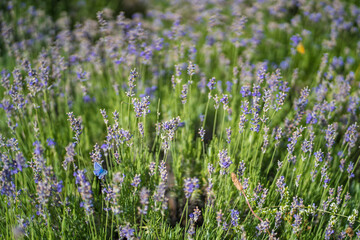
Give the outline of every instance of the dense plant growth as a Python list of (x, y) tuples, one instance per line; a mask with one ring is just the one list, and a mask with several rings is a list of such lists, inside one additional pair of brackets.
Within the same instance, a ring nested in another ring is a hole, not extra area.
[(94, 18), (85, 20), (72, 26), (66, 13), (54, 21), (41, 10), (28, 5), (9, 2), (1, 12), (0, 65), (1, 76), (0, 97), (0, 239), (207, 239), (360, 239), (358, 211), (360, 207), (359, 150), (360, 83), (359, 78), (360, 28), (360, 7), (348, 1), (297, 1), (267, 0), (259, 1), (224, 0), (192, 1), (175, 1), (150, 3), (146, 15), (136, 14), (130, 19), (109, 9), (94, 13)]

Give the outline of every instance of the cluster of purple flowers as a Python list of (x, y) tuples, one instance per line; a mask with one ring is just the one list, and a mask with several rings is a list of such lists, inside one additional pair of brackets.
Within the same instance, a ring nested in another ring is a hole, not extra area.
[(130, 75), (128, 81), (128, 85), (129, 89), (127, 93), (126, 91), (126, 95), (129, 97), (131, 97), (135, 96), (134, 92), (133, 91), (136, 85), (136, 81), (139, 76), (136, 70), (137, 69), (133, 69), (132, 71), (131, 69)]
[(229, 168), (232, 163), (232, 162), (228, 153), (227, 149), (223, 150), (220, 150), (218, 155), (220, 162), (219, 160), (219, 164), (221, 168), (220, 174), (221, 173), (222, 175), (226, 174), (227, 169)]
[(201, 210), (196, 206), (196, 207), (193, 212), (189, 215), (190, 219), (190, 226), (188, 230), (188, 239), (192, 239), (192, 237), (195, 233), (195, 224), (198, 220), (201, 214)]
[(70, 121), (71, 127), (71, 128), (75, 134), (74, 139), (77, 141), (74, 143), (78, 143), (79, 141), (79, 137), (81, 134), (83, 129), (82, 122), (82, 118), (80, 117), (76, 118), (73, 113), (74, 112), (69, 112), (68, 114), (67, 112), (68, 118), (69, 123)]
[(92, 194), (93, 194), (90, 182), (87, 180), (85, 175), (86, 171), (84, 170), (76, 170), (78, 171), (74, 172), (75, 182), (78, 186), (78, 191), (80, 194), (82, 201), (79, 206), (84, 208), (87, 215), (91, 215), (93, 212), (93, 203)]
[(180, 125), (181, 123), (180, 117), (176, 117), (168, 121), (162, 122), (161, 127), (162, 130), (165, 135), (162, 135), (163, 142), (162, 147), (163, 145), (164, 150), (168, 150), (170, 147), (169, 143), (173, 140), (175, 133), (175, 132)]
[(139, 117), (145, 116), (150, 113), (149, 104), (150, 106), (149, 96), (145, 96), (147, 97), (143, 97), (140, 101), (135, 98), (132, 99), (132, 102), (136, 116), (136, 117), (141, 118)]
[(348, 128), (345, 134), (344, 142), (348, 143), (349, 145), (349, 152), (350, 154), (351, 150), (355, 145), (358, 138), (359, 133), (357, 131), (357, 127), (358, 129), (357, 123), (355, 123), (348, 127)]
[(199, 188), (199, 180), (196, 178), (188, 178), (184, 180), (184, 188), (185, 196), (187, 199), (191, 197), (192, 193), (197, 189)]

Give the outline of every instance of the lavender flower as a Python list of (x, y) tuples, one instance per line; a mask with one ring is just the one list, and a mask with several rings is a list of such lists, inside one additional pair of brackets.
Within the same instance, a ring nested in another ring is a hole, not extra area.
[(229, 108), (228, 103), (229, 105), (228, 95), (226, 94), (224, 94), (222, 98), (220, 100), (221, 103), (222, 101), (224, 110), (227, 110)]
[(266, 125), (264, 128), (263, 142), (263, 146), (261, 148), (263, 153), (267, 152), (266, 151), (266, 147), (267, 148), (269, 142), (268, 139), (268, 133), (269, 129)]
[(326, 147), (327, 145), (328, 149), (331, 149), (335, 141), (336, 134), (337, 124), (332, 124), (330, 125), (329, 125), (326, 131), (326, 135), (325, 137), (326, 143)]
[(325, 231), (325, 239), (327, 240), (331, 239), (331, 237), (334, 233), (335, 232), (334, 229), (336, 222), (336, 216), (332, 215), (330, 218), (329, 224), (328, 225)]
[(132, 102), (137, 119), (138, 118), (145, 116), (150, 113), (149, 104), (150, 106), (149, 96), (145, 96), (147, 97), (143, 97), (140, 101), (138, 99), (134, 98), (133, 97)]
[(198, 220), (200, 215), (201, 215), (201, 212), (197, 206), (194, 210), (194, 212), (190, 214), (190, 226), (188, 230), (188, 238), (191, 239), (192, 239), (192, 235), (196, 234), (195, 233), (195, 224)]
[(199, 134), (202, 142), (203, 140), (204, 142), (205, 130), (202, 126), (199, 130)]
[(348, 128), (345, 134), (344, 142), (350, 143), (349, 144), (349, 155), (352, 147), (353, 148), (355, 146), (358, 136), (357, 127), (358, 129), (357, 123), (355, 123), (348, 127)]
[(233, 83), (229, 81), (227, 81), (226, 84), (227, 86), (226, 91), (230, 93), (232, 92), (232, 89)]
[(183, 87), (182, 91), (181, 92), (181, 100), (182, 104), (185, 104), (187, 101), (188, 88), (188, 84), (184, 84)]
[(138, 127), (141, 137), (144, 137), (144, 127), (142, 122), (139, 122), (138, 125)]
[(294, 220), (295, 218), (293, 225), (292, 223), (293, 229), (293, 233), (296, 234), (301, 230), (302, 218), (300, 214), (295, 214), (294, 216)]
[(167, 208), (167, 203), (168, 199), (165, 195), (166, 187), (166, 185), (162, 180), (158, 186), (156, 186), (156, 190), (153, 196), (153, 198), (155, 202), (155, 211), (158, 211), (160, 208), (161, 205), (161, 209), (166, 210)]
[(249, 103), (250, 102), (246, 101), (241, 105), (242, 112), (244, 112), (240, 115), (239, 126), (239, 133), (242, 133), (244, 130), (245, 124), (248, 120), (246, 118), (246, 114), (250, 113), (249, 112), (248, 109), (248, 105)]
[(162, 182), (166, 182), (167, 180), (168, 175), (166, 167), (166, 163), (163, 159), (160, 163), (159, 169), (160, 175)]
[(133, 179), (132, 183), (130, 184), (134, 187), (137, 188), (141, 181), (140, 176), (140, 174), (136, 174), (134, 178)]
[(78, 171), (74, 172), (74, 176), (76, 177), (76, 181), (75, 182), (78, 186), (78, 191), (80, 194), (83, 201), (83, 202), (79, 203), (82, 208), (83, 206), (85, 210), (87, 215), (91, 215), (93, 213), (92, 194), (91, 185), (87, 180), (85, 174), (85, 170), (76, 170)]
[(237, 227), (238, 226), (239, 216), (239, 212), (237, 210), (233, 209), (231, 209), (231, 225), (232, 223), (233, 227)]
[(180, 77), (182, 73), (181, 71), (182, 69), (181, 65), (178, 64), (176, 65), (175, 66), (176, 77)]
[(220, 173), (223, 175), (226, 174), (226, 170), (229, 168), (232, 163), (232, 162), (229, 155), (228, 156), (228, 152), (225, 148), (225, 150), (220, 150), (218, 155), (220, 160), (219, 162), (220, 166), (222, 169)]
[(281, 216), (282, 218), (282, 214), (281, 211), (277, 211), (275, 215), (275, 224), (274, 228), (277, 229), (281, 224), (282, 220)]
[(347, 206), (348, 202), (351, 198), (351, 196), (349, 192), (347, 192), (345, 196), (345, 200), (344, 207)]
[(294, 164), (296, 160), (296, 157), (291, 154), (293, 153), (295, 148), (295, 144), (296, 144), (299, 137), (302, 136), (301, 134), (304, 129), (302, 126), (298, 128), (296, 128), (296, 129), (295, 133), (294, 131), (291, 138), (289, 138), (289, 142), (291, 142), (287, 145), (288, 153), (289, 151), (288, 157), (289, 163), (292, 160)]
[(150, 191), (144, 187), (143, 187), (140, 192), (140, 203), (142, 206), (142, 208), (138, 208), (139, 212), (139, 214), (146, 215), (148, 210), (149, 198)]
[(281, 176), (276, 182), (277, 189), (275, 190), (280, 193), (281, 197), (281, 201), (285, 195), (286, 189), (286, 185), (284, 176)]
[(347, 177), (352, 178), (355, 176), (353, 172), (354, 166), (353, 162), (351, 160), (348, 166), (347, 171), (349, 174), (350, 175)]
[(73, 162), (74, 164), (74, 169), (76, 169), (76, 166), (74, 162), (75, 161), (74, 158), (75, 154), (76, 156), (75, 149), (75, 143), (71, 143), (65, 148), (66, 150), (66, 155), (62, 165), (65, 170), (67, 170), (68, 163)]
[(256, 109), (254, 112), (253, 110), (253, 118), (251, 120), (251, 124), (254, 125), (250, 127), (250, 130), (255, 132), (259, 132), (260, 128), (260, 123), (259, 125), (260, 120), (259, 113)]
[(220, 108), (219, 107), (219, 102), (220, 104), (219, 98), (217, 94), (215, 94), (215, 96), (213, 98), (215, 102), (214, 107), (216, 109)]
[(199, 180), (196, 178), (186, 178), (184, 184), (184, 188), (185, 196), (187, 199), (191, 197), (191, 195), (195, 190), (199, 188)]
[(227, 141), (228, 145), (229, 144), (231, 143), (231, 136), (232, 132), (231, 127), (230, 127), (226, 129)]
[(321, 152), (321, 148), (320, 150), (314, 153), (315, 159), (315, 167), (318, 167), (319, 163), (323, 161), (324, 155), (322, 151)]
[(310, 91), (308, 87), (303, 88), (300, 93), (300, 97), (295, 103), (295, 110), (297, 111), (295, 117), (294, 122), (296, 126), (298, 126), (305, 112), (305, 108), (308, 102), (307, 96), (308, 97), (310, 93)]
[(242, 86), (240, 92), (241, 93), (243, 98), (248, 97), (246, 96), (251, 96), (250, 86)]
[(187, 72), (190, 77), (192, 77), (195, 73), (195, 65), (190, 61), (188, 65)]
[(129, 222), (127, 225), (119, 227), (119, 234), (121, 238), (125, 238), (130, 240), (133, 239), (134, 239), (134, 233), (135, 231), (132, 227), (131, 229)]
[(105, 125), (108, 125), (108, 117), (105, 109), (100, 109), (100, 112), (103, 117)]
[(56, 145), (55, 141), (53, 140), (55, 139), (49, 138), (46, 140), (48, 146), (52, 148)]
[(78, 143), (79, 141), (79, 136), (81, 135), (83, 127), (82, 124), (82, 119), (81, 117), (75, 118), (73, 112), (69, 112), (68, 114), (67, 112), (68, 117), (68, 121), (70, 121), (71, 127), (71, 128), (75, 133), (75, 137), (73, 138), (77, 141), (74, 143)]
[(238, 170), (237, 171), (237, 175), (240, 177), (242, 177), (246, 169), (245, 164), (246, 163), (242, 160), (239, 164)]
[(172, 87), (175, 91), (176, 88), (176, 84), (175, 77), (173, 74), (171, 78)]
[(133, 69), (132, 71), (131, 69), (130, 75), (128, 80), (129, 90), (130, 91), (126, 92), (127, 97), (132, 97), (136, 95), (133, 93), (133, 89), (134, 89), (136, 85), (135, 83), (136, 81), (139, 76), (136, 70), (137, 69)]
[(193, 212), (192, 217), (193, 215), (192, 219), (195, 221), (193, 222), (197, 222), (201, 214), (201, 211), (198, 207), (197, 205)]
[(213, 78), (210, 79), (207, 85), (210, 91), (215, 89), (216, 80), (214, 76)]
[(257, 231), (258, 229), (258, 234), (265, 233), (269, 230), (270, 224), (268, 220), (264, 220), (266, 221), (261, 221), (261, 223), (256, 226)]
[(173, 139), (175, 134), (175, 132), (179, 126), (181, 121), (179, 116), (168, 121), (162, 122), (161, 127), (162, 127), (162, 131), (166, 134), (161, 136), (161, 137), (163, 140), (162, 146), (164, 150), (168, 150), (170, 146), (169, 145), (169, 141), (170, 143)]
[(276, 139), (275, 146), (276, 147), (278, 147), (279, 144), (282, 136), (282, 128), (280, 127), (279, 126), (276, 130), (275, 141)]
[(90, 157), (91, 158), (93, 163), (97, 162), (97, 163), (101, 164), (103, 161), (101, 160), (102, 156), (99, 145), (96, 143), (94, 146), (94, 150), (91, 152)]
[(152, 176), (155, 174), (156, 163), (154, 162), (150, 162), (149, 168), (150, 172), (149, 175)]

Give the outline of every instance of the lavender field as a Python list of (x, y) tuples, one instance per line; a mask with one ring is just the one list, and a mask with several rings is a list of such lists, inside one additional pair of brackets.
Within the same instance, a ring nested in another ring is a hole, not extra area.
[(89, 5), (92, 1), (77, 1), (77, 10), (52, 11), (32, 1), (4, 1), (0, 4), (0, 239), (271, 239), (360, 239), (360, 139), (360, 2), (356, 0), (202, 0), (140, 1), (139, 12), (124, 12), (107, 5), (98, 9)]

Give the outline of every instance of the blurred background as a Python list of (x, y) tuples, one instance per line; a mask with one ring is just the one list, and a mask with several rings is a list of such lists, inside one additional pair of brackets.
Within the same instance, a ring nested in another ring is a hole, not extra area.
[(96, 18), (96, 13), (104, 8), (108, 8), (112, 10), (114, 16), (117, 16), (119, 12), (123, 11), (126, 17), (130, 18), (136, 13), (140, 13), (145, 15), (148, 4), (150, 4), (149, 1), (143, 0), (15, 0), (11, 1), (5, 0), (0, 0), (0, 9), (3, 10), (9, 9), (9, 7), (13, 8), (20, 13), (29, 6), (33, 6), (37, 9), (41, 9), (49, 16), (54, 20), (58, 19), (64, 11), (66, 12), (70, 18), (71, 22), (71, 26), (85, 19), (92, 18)]

